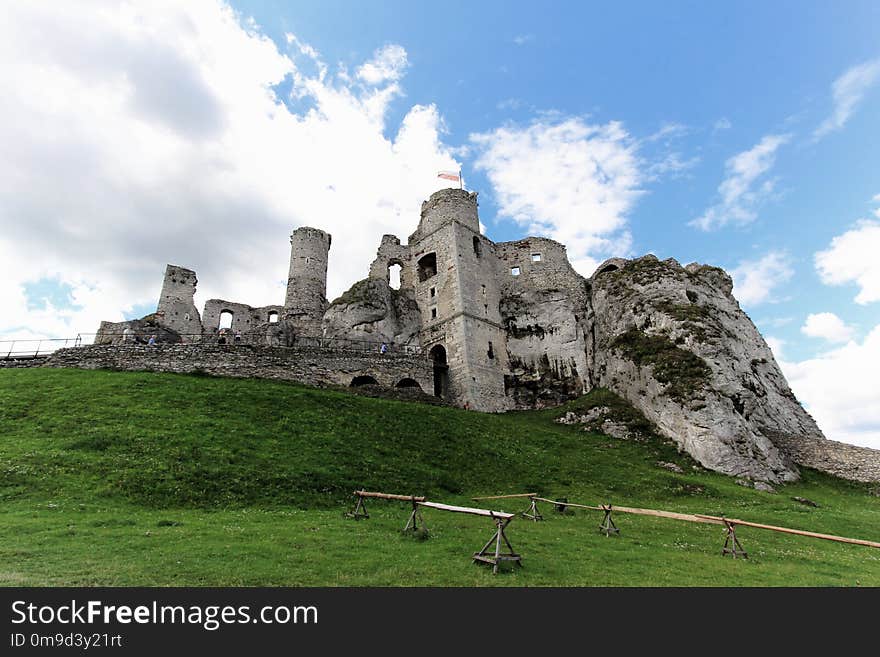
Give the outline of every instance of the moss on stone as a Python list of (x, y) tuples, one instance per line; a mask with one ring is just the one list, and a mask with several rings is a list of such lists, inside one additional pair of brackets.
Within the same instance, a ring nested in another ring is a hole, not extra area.
[(679, 321), (686, 322), (684, 321), (697, 322), (712, 321), (712, 315), (710, 309), (705, 306), (694, 304), (678, 304), (668, 301), (661, 301), (653, 304), (656, 309)]
[(616, 337), (611, 344), (611, 348), (619, 351), (621, 355), (639, 366), (651, 366), (654, 378), (667, 385), (665, 393), (679, 401), (693, 399), (708, 380), (711, 370), (704, 360), (690, 351), (679, 347), (666, 337), (648, 335), (636, 329), (631, 329)]

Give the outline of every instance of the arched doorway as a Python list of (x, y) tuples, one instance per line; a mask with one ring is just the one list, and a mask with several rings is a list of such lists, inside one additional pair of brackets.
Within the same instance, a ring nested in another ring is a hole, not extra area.
[(411, 378), (404, 378), (397, 383), (395, 387), (400, 388), (417, 388), (421, 389), (421, 387), (417, 381)]
[(379, 385), (377, 380), (371, 376), (367, 375), (363, 375), (354, 377), (349, 387), (356, 387), (368, 385)]
[(429, 356), (433, 362), (434, 388), (434, 395), (441, 398), (446, 398), (448, 394), (448, 371), (447, 356), (445, 348), (441, 345), (436, 345), (429, 351)]

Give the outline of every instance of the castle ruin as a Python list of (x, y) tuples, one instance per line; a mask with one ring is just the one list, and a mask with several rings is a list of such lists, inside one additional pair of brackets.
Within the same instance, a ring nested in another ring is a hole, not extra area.
[[(694, 263), (685, 266), (649, 255), (632, 260), (613, 258), (601, 264), (589, 279), (573, 270), (563, 244), (537, 236), (496, 244), (480, 233), (476, 192), (444, 188), (422, 204), (419, 224), (404, 245), (395, 235), (384, 235), (366, 277), (330, 303), (325, 297), (330, 234), (306, 226), (293, 231), (287, 289), (283, 305), (259, 307), (217, 299), (208, 300), (201, 316), (193, 304), (196, 272), (168, 264), (155, 316), (121, 323), (102, 323), (96, 345), (119, 345), (125, 327), (141, 335), (161, 331), (160, 342), (168, 343), (165, 361), (141, 348), (138, 364), (124, 366), (190, 371), (196, 366), (231, 376), (272, 376), (319, 384), (413, 386), (462, 408), (490, 412), (555, 406), (600, 387), (611, 389), (639, 410), (656, 428), (707, 468), (763, 482), (796, 480), (798, 445), (831, 445), (794, 396), (764, 339), (733, 297), (731, 278), (720, 268)], [(876, 481), (876, 458), (848, 461), (843, 477)], [(102, 351), (93, 362), (118, 366), (122, 359)], [(248, 349), (236, 351), (222, 345), (235, 334)], [(390, 268), (400, 266), (400, 289), (390, 286)], [(579, 419), (602, 431), (601, 416)], [(339, 356), (357, 344), (359, 355)]]

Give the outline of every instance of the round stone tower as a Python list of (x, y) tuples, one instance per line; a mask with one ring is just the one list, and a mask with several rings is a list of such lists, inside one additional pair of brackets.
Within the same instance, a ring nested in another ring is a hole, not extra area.
[(435, 192), (422, 204), (420, 222), (417, 230), (410, 239), (410, 244), (432, 233), (444, 225), (453, 221), (460, 223), (479, 234), (479, 222), (477, 208), (477, 193), (455, 188), (449, 188)]
[(293, 325), (295, 331), (301, 335), (321, 336), (321, 321), (327, 306), (326, 287), (329, 248), (331, 244), (331, 235), (321, 230), (309, 227), (302, 227), (293, 231), (290, 238), (291, 252), (289, 272), (284, 309), (284, 318)]

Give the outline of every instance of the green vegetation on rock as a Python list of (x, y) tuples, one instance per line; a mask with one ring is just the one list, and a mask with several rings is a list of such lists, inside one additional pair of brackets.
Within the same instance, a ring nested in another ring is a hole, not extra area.
[(651, 366), (654, 378), (668, 386), (665, 391), (670, 397), (679, 401), (685, 401), (697, 397), (702, 387), (708, 380), (711, 370), (702, 358), (687, 350), (677, 346), (666, 337), (649, 335), (636, 329), (631, 329), (615, 337), (611, 344), (611, 348), (616, 349), (626, 358), (639, 366)]

